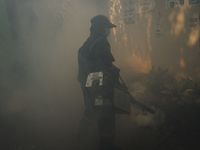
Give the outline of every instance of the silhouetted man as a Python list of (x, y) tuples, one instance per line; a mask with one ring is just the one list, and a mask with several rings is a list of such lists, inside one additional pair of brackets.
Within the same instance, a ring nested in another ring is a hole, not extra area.
[(78, 136), (79, 138), (87, 136), (92, 124), (97, 121), (98, 126), (101, 140), (100, 141), (100, 150), (121, 150), (114, 146), (115, 131), (115, 113), (113, 103), (113, 96), (114, 86), (116, 82), (118, 82), (119, 73), (119, 69), (112, 64), (115, 60), (112, 54), (111, 55), (110, 45), (107, 39), (110, 33), (110, 29), (116, 27), (116, 25), (112, 24), (106, 16), (102, 15), (97, 15), (91, 19), (91, 25), (90, 32), (91, 30), (90, 36), (79, 50), (78, 52), (78, 56), (79, 70), (77, 78), (81, 85), (84, 97), (85, 106), (86, 106), (82, 120), (81, 120), (78, 132)]

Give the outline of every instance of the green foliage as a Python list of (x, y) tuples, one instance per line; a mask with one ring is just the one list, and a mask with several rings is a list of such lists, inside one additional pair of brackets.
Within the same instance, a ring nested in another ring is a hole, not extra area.
[[(165, 122), (162, 124), (161, 129), (168, 138), (166, 139), (171, 139), (173, 136), (176, 139), (187, 139), (193, 141), (192, 137), (198, 137), (199, 133), (197, 133), (199, 126), (200, 100), (200, 83), (185, 77), (181, 76), (180, 75), (176, 77), (169, 74), (166, 70), (162, 70), (159, 66), (157, 71), (154, 66), (147, 75), (143, 75), (143, 78), (136, 78), (145, 85), (144, 95), (141, 96), (142, 101), (150, 106), (154, 106), (155, 109), (164, 112), (165, 116)], [(179, 148), (174, 148), (177, 149)]]
[[(54, 24), (53, 24), (55, 32), (58, 31), (63, 28), (67, 28), (70, 23), (71, 14), (71, 10), (73, 7), (72, 1), (66, 0), (17, 0), (18, 5), (24, 6), (21, 8), (25, 8), (29, 11), (33, 11), (28, 15), (34, 16), (34, 18), (29, 17), (29, 20), (30, 26), (34, 20), (32, 19), (37, 18), (43, 16), (43, 15), (49, 18), (51, 18), (52, 22), (56, 23)], [(36, 13), (35, 10), (40, 11), (40, 13)], [(37, 19), (41, 21), (41, 18)]]
[(45, 1), (49, 4), (48, 5), (50, 9), (53, 5), (55, 8), (53, 8), (57, 11), (54, 13), (52, 13), (54, 18), (57, 23), (58, 28), (67, 27), (66, 25), (69, 23), (69, 19), (71, 16), (70, 12), (69, 11), (70, 7), (73, 7), (71, 3), (69, 1), (65, 0), (58, 0), (60, 1), (56, 1), (55, 5), (53, 1), (53, 3), (50, 1)]
[(200, 93), (200, 89), (198, 84), (192, 80), (188, 78), (184, 78), (183, 76), (179, 75), (179, 76), (174, 78), (174, 80), (172, 84), (165, 84), (165, 90), (161, 91), (160, 93), (164, 95), (170, 96), (171, 100), (175, 101), (176, 102), (180, 105), (187, 104), (191, 104), (198, 98)]
[(155, 70), (155, 65), (154, 67), (153, 65), (152, 70), (149, 71), (149, 74), (145, 75), (143, 79), (143, 82), (146, 87), (147, 90), (154, 94), (161, 94), (159, 93), (165, 89), (164, 85), (168, 83), (172, 82), (172, 77), (168, 74), (168, 70), (164, 70), (159, 67), (157, 68), (159, 69)]
[(134, 83), (138, 81), (142, 83), (145, 87), (145, 89), (143, 95), (138, 97), (143, 101), (158, 108), (162, 110), (169, 110), (176, 107), (177, 104), (181, 106), (188, 104), (200, 104), (200, 82), (195, 82), (195, 81), (188, 78), (186, 78), (180, 75), (176, 77), (169, 74), (168, 70), (164, 70), (159, 67), (156, 70), (154, 65), (151, 70), (150, 69), (149, 74), (143, 75), (139, 77), (135, 78), (133, 78), (131, 83)]

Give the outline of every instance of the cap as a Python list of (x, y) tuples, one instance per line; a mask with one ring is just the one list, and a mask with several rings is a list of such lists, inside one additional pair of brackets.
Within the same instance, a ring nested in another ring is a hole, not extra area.
[(117, 26), (111, 23), (108, 18), (104, 15), (98, 15), (94, 17), (91, 19), (91, 24), (94, 25), (101, 26), (107, 28), (112, 28), (117, 27)]

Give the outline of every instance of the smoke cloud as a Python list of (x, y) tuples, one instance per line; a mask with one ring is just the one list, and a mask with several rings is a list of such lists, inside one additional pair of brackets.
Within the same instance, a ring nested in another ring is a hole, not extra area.
[(44, 139), (44, 144), (52, 148), (51, 142), (46, 144), (45, 142), (52, 140), (55, 146), (55, 141), (59, 139), (59, 142), (69, 139), (66, 144), (68, 148), (69, 146), (75, 143), (74, 138), (77, 128), (85, 106), (84, 105), (82, 92), (79, 84), (76, 78), (78, 69), (77, 57), (78, 51), (89, 35), (90, 19), (94, 16), (98, 14), (95, 2), (83, 0), (70, 1), (58, 0), (47, 0), (39, 1), (41, 0), (26, 1), (18, 0), (16, 3), (18, 20), (20, 28), (19, 51), (17, 61), (14, 67), (20, 73), (9, 77), (11, 80), (5, 81), (7, 94), (5, 94), (1, 113), (5, 124), (12, 127), (7, 130), (13, 129), (17, 132), (10, 133), (25, 138), (36, 137), (40, 139)]
[(149, 114), (141, 114), (137, 115), (135, 119), (136, 123), (140, 126), (144, 126), (144, 127), (148, 126), (153, 128), (154, 129), (158, 129), (164, 122), (165, 116), (163, 112), (159, 110), (157, 110), (155, 115)]

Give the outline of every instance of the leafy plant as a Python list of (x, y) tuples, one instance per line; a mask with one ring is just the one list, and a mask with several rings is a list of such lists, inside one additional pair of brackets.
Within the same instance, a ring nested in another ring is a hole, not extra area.
[(159, 67), (157, 68), (159, 69), (155, 70), (155, 65), (154, 67), (153, 65), (152, 70), (149, 71), (149, 74), (145, 75), (143, 79), (143, 82), (146, 87), (147, 90), (154, 94), (155, 94), (159, 95), (161, 91), (165, 89), (164, 84), (166, 84), (172, 82), (172, 77), (168, 74), (168, 70), (164, 70)]
[(184, 78), (184, 77), (180, 75), (181, 76), (175, 77), (173, 84), (166, 84), (164, 85), (166, 89), (160, 92), (161, 94), (170, 96), (171, 98), (171, 100), (175, 101), (179, 104), (181, 105), (186, 104), (184, 103), (190, 104), (194, 102), (194, 100), (198, 98), (200, 94), (200, 88), (198, 84), (192, 80), (188, 78)]

